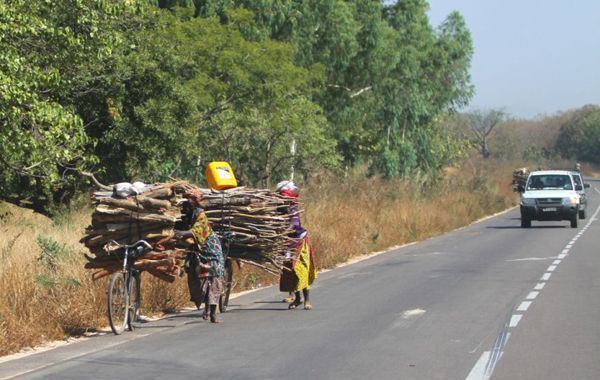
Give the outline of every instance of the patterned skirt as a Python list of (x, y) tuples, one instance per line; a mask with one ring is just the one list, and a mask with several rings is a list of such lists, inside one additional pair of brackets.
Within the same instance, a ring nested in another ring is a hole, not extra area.
[(221, 296), (223, 289), (223, 279), (220, 277), (203, 277), (189, 276), (188, 274), (188, 285), (191, 301), (198, 305), (202, 303), (210, 305), (218, 305), (220, 296)]

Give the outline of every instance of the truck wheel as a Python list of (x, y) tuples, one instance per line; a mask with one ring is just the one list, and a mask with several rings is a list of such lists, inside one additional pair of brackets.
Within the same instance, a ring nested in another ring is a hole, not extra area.
[(527, 228), (531, 227), (531, 220), (526, 217), (522, 216), (521, 219), (521, 227), (523, 228)]
[(578, 226), (578, 215), (576, 214), (571, 218), (570, 223), (571, 228), (577, 228)]
[(579, 219), (585, 219), (586, 217), (586, 211), (585, 209), (583, 210), (579, 210)]

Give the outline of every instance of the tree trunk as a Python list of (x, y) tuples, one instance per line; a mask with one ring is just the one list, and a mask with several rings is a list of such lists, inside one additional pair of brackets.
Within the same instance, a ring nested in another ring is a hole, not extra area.
[(482, 154), (484, 159), (488, 159), (490, 155), (489, 148), (488, 150), (487, 138), (485, 137), (483, 137), (482, 144)]

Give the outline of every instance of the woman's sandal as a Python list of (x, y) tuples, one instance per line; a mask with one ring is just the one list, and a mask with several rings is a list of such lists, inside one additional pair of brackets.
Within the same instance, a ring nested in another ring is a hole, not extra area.
[(305, 302), (304, 307), (305, 310), (312, 310), (312, 306), (310, 302)]
[(209, 313), (207, 312), (203, 312), (202, 317), (203, 320), (208, 320), (209, 318)]
[(288, 309), (295, 309), (302, 304), (301, 303), (300, 301), (299, 301), (295, 301), (291, 303), (288, 307)]

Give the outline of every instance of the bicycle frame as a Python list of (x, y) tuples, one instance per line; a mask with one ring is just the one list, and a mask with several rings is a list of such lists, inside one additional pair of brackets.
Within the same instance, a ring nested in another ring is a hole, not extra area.
[[(135, 251), (142, 255), (152, 248), (146, 241), (141, 240), (131, 245), (122, 245), (115, 241), (111, 242), (124, 249), (123, 265), (122, 270), (114, 274), (109, 283), (108, 294), (108, 301), (109, 305), (108, 312), (109, 322), (114, 333), (119, 335), (127, 326), (129, 330), (133, 330), (132, 322), (134, 322), (139, 306), (139, 297), (140, 285), (138, 271), (134, 266), (134, 262), (136, 257)], [(136, 282), (136, 290), (134, 295), (135, 299), (132, 304), (132, 292), (133, 282)], [(122, 292), (119, 292), (119, 284), (122, 280), (123, 286)], [(123, 318), (121, 324), (121, 317)]]

